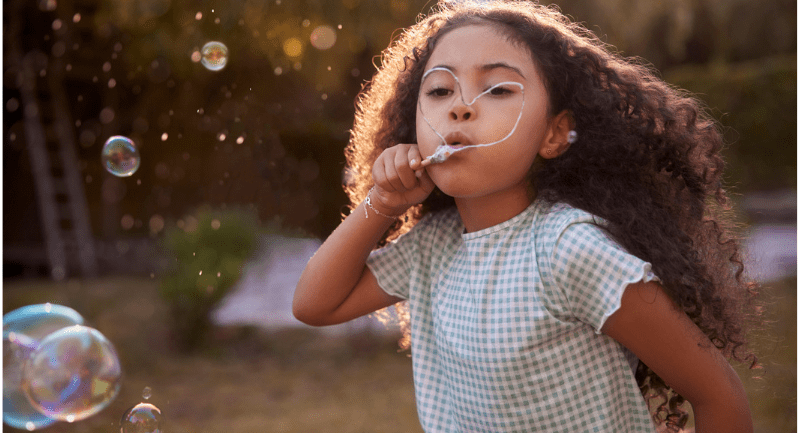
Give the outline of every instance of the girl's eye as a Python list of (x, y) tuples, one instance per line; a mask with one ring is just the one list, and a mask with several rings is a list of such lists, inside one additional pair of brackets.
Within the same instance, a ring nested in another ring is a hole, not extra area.
[(449, 96), (452, 92), (452, 90), (445, 88), (441, 87), (443, 88), (434, 88), (430, 90), (426, 93), (427, 96), (438, 97), (442, 97)]
[(491, 89), (489, 93), (492, 95), (497, 95), (495, 96), (510, 94), (514, 92), (510, 89), (503, 87), (495, 87)]

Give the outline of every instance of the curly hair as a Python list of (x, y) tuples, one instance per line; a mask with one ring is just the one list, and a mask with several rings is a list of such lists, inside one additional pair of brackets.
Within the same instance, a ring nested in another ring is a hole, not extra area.
[[(630, 253), (650, 263), (668, 295), (727, 357), (756, 367), (756, 357), (747, 349), (744, 324), (755, 316), (748, 313), (757, 292), (757, 284), (746, 278), (731, 207), (722, 183), (723, 161), (719, 153), (724, 144), (719, 124), (707, 114), (705, 106), (686, 92), (666, 84), (641, 60), (622, 57), (590, 31), (565, 17), (558, 9), (520, 0), (490, 2), (442, 1), (432, 12), (397, 38), (382, 54), (382, 64), (358, 96), (355, 122), (348, 148), (345, 188), (353, 210), (365, 197), (372, 184), (371, 166), (383, 150), (398, 143), (416, 143), (416, 106), (422, 72), (439, 39), (450, 30), (473, 24), (491, 24), (513, 42), (527, 48), (546, 85), (550, 115), (569, 110), (581, 138), (560, 156), (549, 160), (536, 159), (529, 178), (537, 198), (548, 203), (564, 202), (605, 219), (605, 231)], [(641, 361), (635, 375), (656, 422), (676, 431), (684, 426), (689, 416), (681, 407), (685, 400)], [(385, 233), (381, 245), (410, 229), (423, 215), (454, 206), (454, 200), (437, 189), (423, 203), (412, 208)]]

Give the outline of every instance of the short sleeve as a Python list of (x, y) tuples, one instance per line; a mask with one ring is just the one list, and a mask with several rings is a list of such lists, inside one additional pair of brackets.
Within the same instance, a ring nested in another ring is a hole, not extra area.
[(651, 264), (631, 255), (615, 242), (597, 225), (586, 222), (568, 224), (555, 242), (551, 262), (553, 276), (558, 286), (563, 292), (569, 304), (569, 310), (577, 319), (593, 327), (598, 334), (606, 319), (620, 307), (622, 294), (628, 285), (635, 282), (657, 280), (651, 269)]
[(416, 241), (419, 229), (415, 228), (379, 249), (372, 251), (367, 260), (366, 264), (376, 278), (379, 285), (387, 294), (404, 299), (408, 299), (409, 295), (410, 280), (409, 276), (413, 265), (413, 258), (418, 256), (418, 245)]

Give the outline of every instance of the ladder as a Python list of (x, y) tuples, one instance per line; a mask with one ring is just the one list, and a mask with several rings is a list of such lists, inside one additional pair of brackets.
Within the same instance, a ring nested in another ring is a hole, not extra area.
[[(23, 54), (19, 44), (11, 43), (10, 60), (15, 64), (22, 108), (24, 115), (24, 135), (32, 170), (45, 242), (46, 256), (51, 278), (57, 281), (62, 280), (77, 268), (83, 277), (93, 277), (99, 274), (86, 197), (78, 163), (75, 139), (63, 84), (63, 73), (65, 66), (60, 60), (51, 58), (42, 51), (35, 49)], [(15, 6), (17, 10), (9, 24), (11, 38), (19, 38), (20, 29), (18, 20), (33, 19), (24, 9), (23, 1), (17, 0)]]

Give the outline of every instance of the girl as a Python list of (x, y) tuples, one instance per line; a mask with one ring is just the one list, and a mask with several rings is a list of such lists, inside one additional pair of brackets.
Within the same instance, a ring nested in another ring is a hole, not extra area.
[[(382, 66), (361, 94), (347, 157), (352, 211), (308, 263), (295, 292), (293, 310), (298, 319), (310, 325), (338, 324), (407, 299), (417, 408), (425, 432), (514, 432), (654, 431), (658, 423), (676, 431), (685, 424), (684, 398), (692, 404), (697, 432), (751, 432), (752, 422), (742, 383), (725, 358), (745, 359), (742, 308), (755, 288), (743, 279), (739, 248), (724, 227), (727, 198), (720, 184), (723, 164), (718, 152), (723, 143), (716, 123), (705, 115), (697, 102), (665, 84), (645, 68), (610, 52), (596, 37), (555, 10), (528, 2), (442, 2), (435, 12), (409, 29), (385, 52)], [(651, 416), (647, 401), (657, 397), (663, 398)]]

